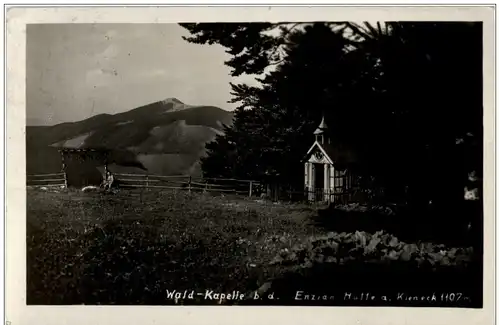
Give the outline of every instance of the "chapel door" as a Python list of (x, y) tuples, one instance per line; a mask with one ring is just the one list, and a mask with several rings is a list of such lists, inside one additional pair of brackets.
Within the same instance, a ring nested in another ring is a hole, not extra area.
[(315, 200), (318, 201), (323, 201), (324, 199), (324, 190), (325, 186), (324, 181), (324, 164), (318, 164), (315, 164), (315, 189), (314, 187), (315, 195)]

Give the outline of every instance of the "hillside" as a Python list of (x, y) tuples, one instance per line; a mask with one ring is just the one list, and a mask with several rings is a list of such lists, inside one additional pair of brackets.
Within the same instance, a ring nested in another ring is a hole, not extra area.
[[(92, 148), (101, 147), (131, 151), (150, 173), (166, 175), (189, 174), (196, 175), (200, 173), (199, 164), (199, 159), (204, 153), (204, 147), (206, 143), (214, 139), (217, 134), (221, 134), (223, 130), (223, 125), (231, 125), (233, 117), (232, 113), (213, 106), (197, 106), (187, 105), (175, 98), (171, 98), (146, 105), (129, 111), (112, 115), (106, 114), (100, 114), (78, 122), (64, 123), (53, 126), (26, 126), (27, 162), (27, 174), (58, 172), (61, 168), (60, 160), (57, 147), (80, 148)], [(140, 172), (134, 168), (113, 165), (111, 168), (118, 172), (129, 171)]]

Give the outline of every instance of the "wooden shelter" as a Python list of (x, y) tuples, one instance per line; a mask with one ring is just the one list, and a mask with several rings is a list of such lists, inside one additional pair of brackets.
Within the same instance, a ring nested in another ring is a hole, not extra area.
[[(79, 187), (91, 185), (99, 186), (104, 178), (110, 164), (115, 164), (120, 166), (135, 167), (143, 170), (147, 170), (137, 158), (135, 154), (127, 150), (119, 150), (104, 148), (59, 148), (58, 150), (61, 156), (62, 170), (65, 176), (66, 186), (71, 187)], [(101, 172), (99, 169), (103, 169)]]
[(62, 170), (64, 173), (67, 187), (79, 187), (91, 185), (97, 186), (100, 185), (105, 176), (96, 168), (103, 165), (106, 172), (107, 171), (108, 159), (110, 150), (104, 149), (87, 148), (83, 149), (69, 148), (59, 148), (59, 152), (61, 156)]
[(355, 162), (355, 158), (351, 151), (346, 149), (332, 143), (324, 117), (323, 117), (320, 124), (314, 133), (315, 137), (315, 141), (308, 151), (304, 160), (304, 184), (307, 197), (309, 201), (313, 201), (338, 202), (348, 200), (354, 185), (354, 178), (353, 167)]

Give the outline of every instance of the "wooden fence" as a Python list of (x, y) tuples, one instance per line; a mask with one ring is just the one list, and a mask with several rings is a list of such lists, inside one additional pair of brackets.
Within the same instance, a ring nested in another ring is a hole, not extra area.
[(289, 187), (276, 186), (270, 190), (266, 191), (266, 197), (274, 201), (305, 201), (315, 203), (326, 203), (345, 204), (355, 202), (363, 201), (365, 196), (359, 189), (349, 189), (351, 190), (337, 188), (335, 189), (311, 188), (307, 188), (300, 190), (293, 189)]
[[(229, 179), (223, 178), (208, 178), (194, 177), (187, 175), (168, 176), (144, 174), (136, 174), (114, 173), (115, 180), (118, 187), (131, 189), (136, 188), (142, 188), (147, 190), (154, 189), (160, 189), (185, 190), (191, 192), (210, 192), (239, 195), (245, 195), (249, 197), (259, 197), (262, 193), (269, 199), (276, 201), (286, 200), (287, 201), (302, 201), (332, 203), (340, 203), (344, 204), (360, 200), (362, 193), (355, 191), (332, 191), (321, 189), (305, 189), (301, 191), (294, 190), (290, 188), (277, 185), (263, 187), (260, 182), (252, 180)], [(27, 186), (34, 187), (67, 187), (67, 179), (65, 173), (61, 173), (30, 175), (27, 175)]]
[[(229, 179), (223, 178), (208, 178), (194, 177), (187, 175), (168, 176), (144, 174), (136, 174), (114, 173), (116, 185), (121, 188), (137, 189), (141, 188), (147, 190), (160, 189), (184, 190), (190, 192), (209, 192), (238, 195), (244, 195), (250, 197), (259, 197), (262, 193), (269, 199), (276, 201), (306, 201), (318, 203), (339, 203), (343, 204), (362, 200), (363, 194), (355, 190), (349, 191), (314, 189), (294, 190), (290, 188), (277, 185), (263, 187), (260, 182), (252, 180)], [(67, 187), (67, 179), (65, 173), (61, 173), (30, 175), (27, 175), (27, 186), (34, 187)]]
[(305, 195), (309, 201), (316, 202), (320, 202), (342, 204), (346, 204), (355, 201), (357, 197), (359, 200), (359, 195), (357, 195), (356, 191), (352, 190), (340, 189), (321, 189), (323, 188), (315, 189), (311, 189), (305, 188)]
[(62, 173), (42, 174), (27, 175), (27, 186), (36, 187), (67, 187), (67, 181), (65, 173), (61, 172)]
[[(169, 176), (142, 174), (134, 174), (114, 173), (115, 179), (117, 185), (122, 188), (128, 188), (161, 189), (172, 189), (203, 192), (201, 191), (223, 193), (241, 195), (247, 195), (250, 197), (260, 195), (260, 187), (259, 182), (251, 180), (228, 179), (222, 178), (206, 178), (194, 177), (187, 175)], [(68, 187), (67, 178), (65, 172), (60, 173), (27, 175), (27, 186), (32, 187)]]
[(258, 192), (259, 183), (252, 180), (226, 179), (220, 178), (207, 178), (193, 177), (188, 175), (168, 176), (141, 174), (130, 174), (116, 173), (114, 174), (117, 185), (122, 188), (143, 188), (147, 190), (152, 189), (168, 189), (193, 191), (204, 192), (214, 192), (241, 195), (255, 196)]

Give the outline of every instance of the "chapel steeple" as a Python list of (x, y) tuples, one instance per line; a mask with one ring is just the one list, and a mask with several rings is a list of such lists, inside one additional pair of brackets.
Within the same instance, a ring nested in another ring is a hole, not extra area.
[(314, 132), (315, 138), (316, 136), (316, 141), (321, 144), (330, 143), (330, 139), (328, 135), (328, 127), (325, 121), (324, 115), (323, 113), (322, 119), (319, 126), (318, 127)]

